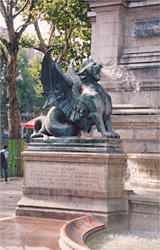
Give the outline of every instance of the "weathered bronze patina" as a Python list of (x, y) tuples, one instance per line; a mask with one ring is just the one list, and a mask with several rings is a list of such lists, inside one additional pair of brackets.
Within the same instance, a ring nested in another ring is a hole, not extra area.
[(88, 59), (82, 66), (80, 72), (75, 72), (74, 68), (70, 68), (66, 74), (62, 72), (59, 66), (51, 57), (50, 53), (47, 53), (44, 57), (42, 64), (41, 79), (43, 85), (44, 93), (47, 97), (47, 100), (43, 108), (51, 107), (50, 108), (46, 116), (43, 120), (38, 119), (35, 123), (35, 130), (32, 137), (37, 137), (46, 135), (49, 136), (61, 137), (80, 136), (81, 132), (89, 132), (94, 124), (103, 137), (119, 137), (112, 129), (111, 120), (112, 104), (110, 95), (103, 90), (102, 86), (98, 82), (100, 78), (101, 65), (96, 63), (92, 59)]

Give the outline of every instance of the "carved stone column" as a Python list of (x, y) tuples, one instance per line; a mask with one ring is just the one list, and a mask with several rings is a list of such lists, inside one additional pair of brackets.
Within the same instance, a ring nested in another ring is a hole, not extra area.
[[(136, 105), (142, 107), (155, 107), (159, 106), (160, 84), (159, 80), (160, 76), (159, 70), (160, 66), (160, 17), (159, 19), (160, 4), (160, 0), (127, 0), (88, 0), (91, 7), (91, 11), (88, 15), (91, 17), (92, 29), (92, 45), (91, 56), (97, 61), (103, 64), (104, 68), (104, 76), (102, 77), (102, 81), (105, 87), (112, 92), (113, 103), (120, 105), (123, 104), (127, 105), (130, 104), (134, 106)], [(117, 78), (115, 73), (108, 76), (108, 69), (111, 64), (114, 69), (121, 71)], [(128, 72), (125, 71), (127, 67)]]
[(104, 65), (108, 65), (117, 63), (122, 50), (124, 37), (123, 33), (124, 29), (125, 8), (127, 4), (125, 0), (105, 0), (107, 1), (101, 0), (89, 0), (92, 12), (89, 13), (89, 17), (91, 17), (92, 29), (92, 57), (96, 59), (96, 60)]
[(160, 131), (159, 127), (160, 115), (159, 107), (160, 89), (160, 19), (159, 15), (160, 11), (160, 0), (130, 0), (126, 1), (122, 0), (88, 0), (92, 9), (89, 14), (92, 25), (92, 46), (91, 55), (95, 60), (103, 64), (101, 83), (106, 90), (111, 94), (113, 106), (113, 124), (114, 128), (119, 133), (124, 144), (124, 151), (131, 153), (158, 153), (159, 149)]

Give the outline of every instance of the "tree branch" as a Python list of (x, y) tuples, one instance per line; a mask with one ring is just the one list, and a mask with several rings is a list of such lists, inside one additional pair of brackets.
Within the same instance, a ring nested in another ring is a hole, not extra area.
[(48, 49), (48, 46), (46, 45), (41, 33), (37, 19), (34, 23), (35, 30), (38, 38), (40, 42), (40, 48), (42, 52), (43, 50), (43, 53), (46, 53)]
[(63, 58), (69, 46), (69, 41), (71, 37), (73, 31), (73, 27), (71, 28), (70, 29), (68, 34), (69, 35), (65, 34), (65, 43), (63, 47), (62, 52), (58, 58), (57, 62), (59, 63)]
[(7, 11), (4, 3), (3, 0), (0, 0), (0, 11), (5, 20), (6, 20), (7, 16)]
[(32, 41), (26, 41), (20, 40), (20, 41), (19, 45), (24, 48), (32, 48), (45, 54), (47, 50), (47, 46), (45, 49), (41, 46), (39, 45), (41, 44), (37, 44), (36, 42), (36, 44)]
[(9, 47), (9, 43), (8, 42), (5, 38), (1, 37), (0, 38), (0, 42), (6, 47), (7, 51)]
[(48, 43), (49, 48), (51, 45), (52, 38), (55, 31), (55, 26), (56, 25), (52, 24), (49, 38)]
[(34, 23), (34, 27), (38, 38), (40, 42), (40, 44), (45, 45), (45, 43), (40, 30), (39, 25), (37, 19)]
[(7, 64), (8, 59), (7, 52), (6, 52), (4, 47), (2, 43), (2, 46), (0, 42), (0, 47), (1, 55), (5, 63)]
[(14, 18), (16, 18), (20, 13), (24, 11), (24, 10), (27, 6), (29, 4), (30, 0), (26, 0), (26, 1), (22, 7), (19, 11), (16, 11), (18, 12), (14, 14), (13, 17)]
[(64, 6), (65, 13), (65, 17), (66, 17), (64, 21), (65, 23), (65, 29), (64, 27), (65, 35), (65, 42), (63, 47), (62, 52), (59, 56), (57, 61), (60, 62), (63, 58), (69, 46), (69, 41), (72, 34), (74, 27), (72, 26), (71, 28), (71, 25), (68, 29), (67, 16), (68, 16), (67, 9), (68, 0), (65, 0), (65, 8)]
[(41, 47), (31, 46), (28, 48), (32, 48), (40, 52), (45, 53), (45, 52)]
[(19, 31), (17, 33), (17, 39), (19, 40), (21, 37), (23, 33), (29, 24), (31, 23), (32, 13), (31, 13), (34, 7), (36, 1), (35, 0), (31, 0), (30, 6), (29, 9), (29, 14), (27, 20), (23, 23), (25, 24), (21, 25), (21, 27)]
[(8, 16), (12, 16), (12, 10), (13, 0), (10, 1), (8, 0), (6, 2), (6, 11)]

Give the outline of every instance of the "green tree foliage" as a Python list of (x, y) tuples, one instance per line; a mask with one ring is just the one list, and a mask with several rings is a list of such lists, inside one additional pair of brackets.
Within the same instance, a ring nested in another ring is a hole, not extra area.
[(30, 61), (28, 71), (29, 69), (29, 74), (31, 75), (33, 80), (34, 80), (35, 85), (34, 87), (36, 94), (36, 95), (41, 97), (43, 93), (43, 89), (42, 84), (40, 80), (41, 63), (41, 59), (39, 55), (37, 56), (33, 56), (31, 60)]
[[(17, 98), (16, 93), (16, 83), (17, 67), (16, 69), (18, 51), (19, 51), (20, 40), (24, 32), (30, 23), (33, 17), (32, 10), (33, 12), (36, 1), (37, 0), (0, 0), (0, 13), (2, 17), (5, 24), (6, 30), (6, 35), (2, 34), (0, 37), (0, 41), (5, 48), (7, 52), (6, 63), (7, 61), (7, 70), (5, 80), (6, 78), (8, 101), (8, 121), (9, 137), (15, 139), (19, 140), (21, 137), (21, 123), (20, 115)], [(19, 24), (17, 28), (16, 22), (17, 18), (22, 16), (25, 10), (28, 10), (28, 16), (22, 20), (20, 26)]]
[[(75, 64), (79, 64), (84, 57), (88, 56), (90, 48), (90, 37), (89, 24), (87, 17), (88, 6), (86, 2), (82, 0), (0, 0), (0, 13), (6, 26), (7, 36), (0, 36), (0, 41), (7, 52), (5, 82), (7, 90), (8, 106), (8, 122), (9, 136), (10, 140), (14, 140), (15, 147), (20, 148), (21, 140), (21, 121), (18, 102), (18, 97), (21, 101), (21, 110), (24, 110), (32, 105), (28, 106), (24, 92), (28, 90), (27, 86), (31, 87), (31, 80), (28, 74), (25, 70), (25, 67), (17, 70), (17, 57), (20, 47), (28, 44), (30, 48), (31, 46), (45, 53), (50, 48), (54, 45), (54, 55), (59, 62), (61, 62), (65, 67), (71, 59), (74, 59)], [(27, 28), (33, 21), (38, 39), (38, 44), (32, 37), (32, 41), (27, 41), (27, 39), (21, 38)], [(51, 28), (49, 37), (46, 41), (41, 33), (38, 20), (43, 21), (45, 20)], [(21, 175), (20, 149), (16, 149), (16, 157), (17, 173)], [(33, 97), (34, 95), (34, 89), (29, 93)], [(23, 94), (20, 90), (20, 86), (24, 87)], [(35, 90), (41, 90), (40, 85), (36, 85), (40, 87)], [(26, 103), (22, 103), (23, 97)], [(18, 24), (17, 20), (22, 20)], [(20, 70), (20, 74), (16, 73)], [(17, 99), (16, 91), (18, 95)]]
[(19, 103), (20, 111), (22, 113), (33, 113), (40, 112), (42, 106), (44, 102), (44, 98), (42, 95), (41, 84), (39, 80), (40, 63), (39, 58), (38, 56), (34, 56), (30, 61), (27, 55), (26, 50), (21, 50), (19, 53), (17, 63), (17, 73), (18, 71), (16, 84), (17, 86), (17, 95)]
[[(42, 87), (38, 80), (39, 66), (39, 62), (34, 59), (32, 62), (32, 67), (30, 67), (24, 55), (19, 55), (18, 63), (16, 62), (19, 49), (19, 46), (26, 46), (35, 48), (44, 53), (50, 48), (54, 47), (53, 52), (55, 59), (65, 67), (71, 60), (74, 61), (75, 65), (79, 65), (84, 57), (88, 56), (90, 52), (90, 25), (87, 18), (88, 6), (87, 2), (83, 0), (14, 0), (6, 1), (2, 0), (0, 3), (1, 9), (0, 11), (6, 22), (6, 26), (9, 34), (8, 39), (1, 37), (1, 42), (7, 51), (7, 77), (6, 82), (8, 82), (9, 104), (10, 109), (9, 110), (10, 117), (9, 118), (10, 124), (11, 132), (11, 137), (17, 136), (16, 127), (18, 128), (18, 116), (14, 115), (18, 113), (18, 106), (16, 103), (16, 97), (14, 92), (15, 76), (16, 78), (16, 84), (18, 99), (20, 103), (20, 108), (21, 112), (25, 112), (28, 108), (29, 113), (33, 109), (32, 105), (39, 100), (41, 104), (42, 96), (41, 97)], [(25, 37), (24, 32), (27, 27), (31, 22), (34, 24), (37, 39), (35, 39), (35, 34)], [(41, 23), (45, 21), (50, 27), (50, 31), (46, 40), (44, 37), (41, 30)], [(15, 21), (20, 15), (22, 24), (15, 28)], [(31, 77), (31, 73), (37, 83), (36, 85)], [(14, 99), (15, 107), (11, 103), (12, 99)], [(17, 64), (18, 69), (16, 73), (15, 63)]]
[(53, 54), (56, 60), (60, 63), (66, 67), (71, 60), (77, 65), (81, 64), (83, 58), (87, 57), (90, 53), (90, 24), (88, 19), (87, 14), (89, 7), (86, 1), (82, 0), (37, 0), (36, 6), (34, 10), (34, 15), (37, 16), (38, 15), (41, 22), (45, 20), (50, 27), (50, 30), (48, 36), (48, 40), (43, 38), (41, 27), (41, 23), (36, 21), (34, 24), (38, 40), (32, 38), (28, 39), (23, 37), (22, 44), (25, 45), (31, 46), (45, 53), (47, 49), (53, 46)]

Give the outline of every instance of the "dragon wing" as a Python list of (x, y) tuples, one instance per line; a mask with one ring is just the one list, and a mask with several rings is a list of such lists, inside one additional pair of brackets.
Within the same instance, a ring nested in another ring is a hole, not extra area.
[(68, 69), (66, 75), (66, 76), (70, 81), (71, 83), (72, 81), (72, 89), (73, 95), (77, 97), (78, 96), (80, 96), (81, 92), (81, 88), (82, 82), (79, 76), (74, 69), (72, 64), (71, 64)]
[(43, 59), (42, 63), (41, 76), (40, 78), (43, 85), (44, 95), (45, 95), (50, 99), (52, 100), (52, 105), (56, 106), (58, 109), (62, 111), (69, 120), (75, 122), (75, 121), (80, 119), (80, 112), (82, 115), (82, 109), (84, 109), (84, 107), (81, 108), (80, 100), (81, 99), (77, 97), (80, 96), (80, 92), (78, 93), (78, 87), (80, 83), (78, 78), (75, 77), (76, 73), (72, 74), (66, 74), (66, 75), (62, 72), (57, 63), (53, 60), (49, 54), (46, 54)]

